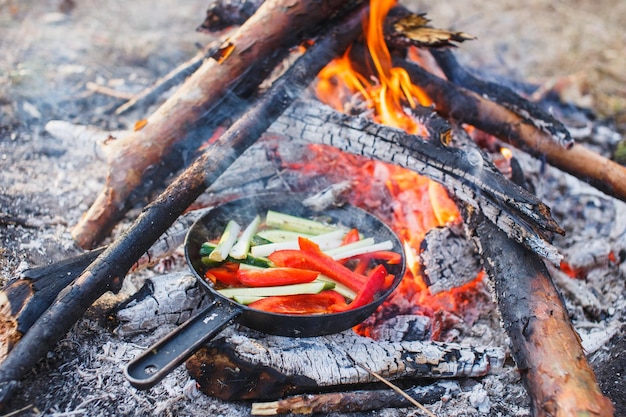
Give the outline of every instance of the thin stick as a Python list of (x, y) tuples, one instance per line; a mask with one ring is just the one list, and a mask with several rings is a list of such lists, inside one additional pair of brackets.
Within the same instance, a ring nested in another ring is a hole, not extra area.
[(430, 417), (438, 417), (431, 412), (421, 404), (415, 400), (398, 387), (377, 373), (372, 371), (360, 363), (356, 362), (348, 353), (348, 355), (355, 365), (359, 367), (364, 370), (384, 384), (406, 399), (421, 410)]

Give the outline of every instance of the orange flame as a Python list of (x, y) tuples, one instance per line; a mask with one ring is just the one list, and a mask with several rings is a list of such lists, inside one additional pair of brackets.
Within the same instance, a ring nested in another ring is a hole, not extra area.
[[(439, 309), (453, 310), (460, 308), (466, 295), (460, 295), (480, 282), (480, 277), (468, 285), (456, 290), (432, 296), (420, 274), (419, 259), (419, 247), (428, 230), (460, 219), (459, 211), (442, 186), (407, 169), (343, 153), (331, 147), (311, 145), (311, 152), (299, 169), (311, 175), (323, 175), (334, 181), (341, 181), (350, 178), (355, 184), (349, 198), (351, 203), (364, 208), (380, 217), (390, 225), (404, 242), (407, 259), (408, 271), (398, 289), (384, 305), (410, 304), (412, 311), (430, 315)], [(350, 49), (340, 58), (334, 60), (319, 74), (316, 92), (319, 99), (340, 111), (349, 111), (356, 98), (364, 100), (368, 108), (373, 110), (373, 117), (376, 122), (400, 128), (412, 134), (426, 134), (425, 130), (405, 111), (405, 107), (415, 108), (418, 104), (429, 107), (432, 103), (424, 92), (412, 83), (405, 69), (393, 67), (391, 55), (384, 38), (383, 22), (390, 9), (396, 4), (395, 0), (370, 1), (369, 21), (364, 23), (368, 51), (376, 72), (374, 79), (356, 71), (350, 59), (351, 53)], [(367, 324), (356, 330), (367, 335)]]
[(359, 93), (367, 103), (368, 107), (375, 109), (374, 119), (379, 123), (401, 128), (410, 133), (417, 134), (425, 134), (421, 127), (411, 116), (406, 114), (403, 106), (414, 108), (419, 104), (429, 107), (432, 103), (428, 96), (420, 89), (411, 83), (409, 75), (403, 68), (393, 67), (391, 55), (385, 41), (383, 31), (383, 22), (390, 9), (396, 4), (395, 0), (381, 0), (371, 2), (369, 20), (366, 24), (365, 32), (368, 50), (376, 71), (377, 80), (371, 80), (366, 76), (357, 72), (353, 67), (350, 60), (350, 48), (343, 56), (332, 61), (318, 76), (319, 81), (316, 91), (319, 99), (341, 111), (345, 110), (344, 103), (349, 102), (344, 98)]

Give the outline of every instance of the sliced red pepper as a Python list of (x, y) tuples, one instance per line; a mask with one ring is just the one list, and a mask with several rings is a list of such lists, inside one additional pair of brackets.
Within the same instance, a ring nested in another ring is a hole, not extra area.
[(239, 268), (239, 264), (227, 262), (223, 264), (220, 267), (212, 268), (206, 271), (205, 277), (209, 279), (215, 283), (216, 281), (224, 285), (231, 286), (237, 286), (241, 284), (237, 276), (237, 272)]
[(316, 279), (319, 274), (317, 271), (287, 267), (278, 267), (276, 268), (252, 269), (239, 269), (237, 273), (237, 279), (244, 285), (250, 287), (263, 287), (283, 285), (297, 284), (310, 282)]
[(354, 228), (347, 232), (342, 241), (342, 246), (359, 241), (360, 239), (360, 235), (358, 229)]
[(357, 293), (366, 283), (367, 277), (363, 275), (355, 273), (345, 266), (322, 252), (317, 244), (303, 237), (299, 237), (300, 250), (278, 250), (267, 257), (278, 266), (290, 267), (307, 269), (317, 271), (341, 283)]
[(344, 297), (340, 294), (333, 290), (328, 290), (315, 294), (305, 294), (282, 296), (275, 296), (267, 297), (249, 304), (249, 307), (269, 312), (284, 314), (308, 315), (329, 313), (333, 312), (332, 308), (343, 305), (346, 305)]
[(387, 277), (391, 275), (387, 271), (383, 264), (379, 264), (370, 271), (367, 282), (363, 288), (358, 292), (354, 300), (350, 304), (342, 305), (339, 304), (333, 307), (333, 310), (337, 312), (342, 311), (355, 309), (366, 305), (372, 302), (377, 292), (386, 288)]

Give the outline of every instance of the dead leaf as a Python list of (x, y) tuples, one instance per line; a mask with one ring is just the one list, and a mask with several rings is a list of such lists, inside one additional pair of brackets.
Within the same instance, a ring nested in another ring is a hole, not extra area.
[(410, 14), (399, 19), (392, 25), (396, 33), (391, 36), (404, 41), (403, 43), (418, 46), (436, 47), (447, 46), (454, 46), (453, 42), (462, 42), (475, 39), (475, 37), (463, 32), (451, 32), (446, 30), (433, 28), (427, 25), (431, 21), (422, 14), (416, 15)]

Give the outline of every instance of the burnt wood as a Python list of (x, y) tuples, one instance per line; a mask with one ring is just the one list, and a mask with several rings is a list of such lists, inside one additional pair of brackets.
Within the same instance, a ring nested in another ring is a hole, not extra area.
[(540, 130), (545, 132), (562, 146), (569, 148), (573, 147), (574, 141), (566, 127), (558, 120), (538, 106), (523, 98), (511, 89), (503, 85), (481, 79), (475, 76), (465, 68), (459, 64), (453, 52), (445, 49), (434, 49), (430, 52), (449, 81), (468, 89), (514, 112)]
[(314, 143), (326, 144), (348, 152), (394, 164), (414, 171), (442, 184), (457, 198), (482, 211), (486, 217), (510, 236), (557, 265), (562, 257), (550, 242), (551, 233), (564, 233), (550, 214), (550, 209), (535, 196), (512, 182), (495, 170), (484, 154), (474, 147), (459, 149), (442, 145), (438, 139), (430, 141), (392, 127), (380, 125), (363, 116), (351, 116), (336, 111), (327, 106), (313, 100), (298, 100), (270, 128), (269, 132)]
[(448, 226), (433, 229), (426, 234), (420, 246), (419, 256), (422, 275), (432, 295), (466, 284), (476, 278), (482, 268), (481, 260), (475, 245), (465, 234), (462, 224), (456, 223)]
[(391, 342), (360, 336), (350, 330), (329, 336), (308, 338), (291, 338), (266, 335), (255, 332), (238, 332), (229, 330), (219, 338), (200, 350), (185, 363), (191, 375), (198, 383), (200, 390), (211, 396), (227, 400), (261, 399), (271, 400), (298, 393), (314, 393), (323, 390), (348, 390), (359, 389), (378, 381), (373, 375), (363, 370), (360, 365), (390, 381), (477, 377), (500, 371), (504, 363), (505, 353), (500, 347), (464, 346), (459, 344), (427, 341)]
[[(127, 231), (107, 248), (85, 271), (76, 281), (62, 291), (53, 304), (31, 328), (0, 365), (0, 404), (6, 404), (21, 378), (56, 344), (93, 302), (112, 287), (117, 277), (124, 277), (127, 272), (140, 257), (194, 201), (208, 187), (222, 174), (243, 151), (253, 144), (264, 131), (306, 87), (329, 60), (341, 53), (360, 32), (365, 7), (357, 7), (348, 16), (332, 24), (333, 29), (318, 39), (315, 43), (251, 108), (187, 169), (152, 203), (141, 214)], [(323, 8), (315, 1), (315, 13), (304, 17), (309, 24), (322, 14), (327, 16), (335, 11), (328, 2)], [(282, 16), (285, 9), (270, 9)]]
[(626, 168), (578, 144), (566, 149), (548, 134), (528, 122), (525, 118), (495, 102), (489, 100), (476, 93), (434, 75), (417, 65), (402, 58), (397, 57), (393, 59), (394, 64), (407, 70), (413, 83), (423, 89), (434, 102), (436, 111), (449, 120), (471, 125), (538, 158), (544, 159), (553, 166), (586, 182), (607, 194), (626, 202)]
[[(260, 403), (252, 403), (251, 415), (270, 415), (294, 413), (299, 414), (350, 412), (375, 410), (387, 408), (414, 407), (404, 396), (391, 390), (372, 389), (370, 390), (358, 390), (346, 392), (339, 392), (316, 394), (310, 394), (294, 396), (272, 402)], [(416, 386), (404, 390), (405, 394), (422, 404), (431, 404), (446, 396), (454, 395), (461, 391), (457, 382), (449, 381), (438, 381), (432, 384)]]

